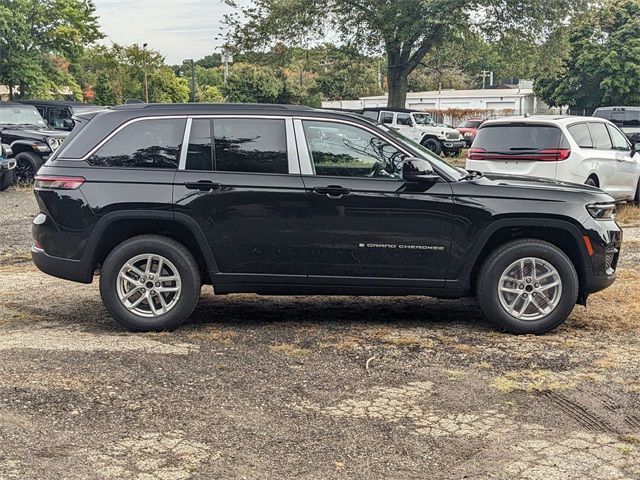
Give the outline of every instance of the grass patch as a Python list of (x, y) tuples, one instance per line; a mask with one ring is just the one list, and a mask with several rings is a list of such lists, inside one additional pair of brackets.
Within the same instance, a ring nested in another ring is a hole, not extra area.
[(558, 375), (546, 370), (522, 370), (518, 371), (512, 371), (500, 376), (494, 378), (491, 383), (492, 386), (500, 391), (508, 393), (516, 391), (524, 391), (528, 393), (535, 392), (563, 390), (573, 388), (574, 384), (558, 378)]
[(618, 211), (616, 217), (618, 222), (622, 224), (628, 225), (633, 224), (640, 224), (640, 207), (633, 205), (629, 204), (625, 204), (618, 207)]
[(623, 442), (626, 443), (634, 445), (640, 444), (640, 436), (635, 435), (631, 434), (622, 434), (618, 436), (618, 439)]
[(270, 346), (271, 352), (280, 354), (284, 355), (288, 357), (300, 357), (305, 356), (311, 353), (311, 350), (303, 348), (293, 344), (282, 343)]

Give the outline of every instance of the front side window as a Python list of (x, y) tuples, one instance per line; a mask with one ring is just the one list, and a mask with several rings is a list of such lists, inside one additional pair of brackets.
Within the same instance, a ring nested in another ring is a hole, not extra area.
[(625, 135), (616, 128), (610, 125), (607, 125), (607, 128), (611, 137), (612, 142), (613, 146), (613, 149), (618, 150), (626, 151), (630, 150), (630, 146)]
[(431, 116), (431, 115), (424, 113), (425, 114), (419, 113), (415, 113), (414, 112), (413, 117), (415, 121), (418, 125), (429, 125), (433, 124), (433, 120)]
[[(54, 107), (49, 109), (49, 121), (50, 125), (54, 128), (63, 129), (68, 128), (72, 118), (71, 112), (66, 108), (62, 108)], [(65, 125), (65, 121), (67, 121), (67, 125)]]
[(593, 143), (594, 148), (600, 150), (612, 150), (612, 143), (606, 125), (603, 123), (589, 123), (588, 125)]
[(310, 154), (316, 175), (325, 176), (359, 177), (401, 179), (402, 165), (405, 155), (383, 139), (363, 129), (350, 125), (330, 122), (314, 121), (303, 121), (304, 130)]
[(149, 119), (137, 121), (129, 125), (115, 135), (89, 159), (89, 163), (96, 166), (112, 167), (177, 169), (179, 161), (186, 119)]
[(411, 115), (407, 114), (398, 114), (397, 119), (397, 124), (400, 125), (405, 126), (409, 126), (409, 127), (413, 125), (413, 123), (411, 119)]
[(580, 148), (593, 148), (593, 144), (589, 130), (586, 123), (580, 123), (568, 127), (568, 130), (574, 140)]

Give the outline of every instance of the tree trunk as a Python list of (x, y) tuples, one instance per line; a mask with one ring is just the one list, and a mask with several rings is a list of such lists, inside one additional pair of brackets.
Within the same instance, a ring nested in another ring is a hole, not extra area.
[(408, 75), (403, 67), (394, 67), (390, 66), (387, 73), (388, 87), (388, 107), (393, 108), (406, 108), (406, 102), (408, 86)]
[(11, 84), (8, 85), (9, 91), (9, 100), (13, 101), (14, 99), (14, 94), (12, 82), (7, 82)]

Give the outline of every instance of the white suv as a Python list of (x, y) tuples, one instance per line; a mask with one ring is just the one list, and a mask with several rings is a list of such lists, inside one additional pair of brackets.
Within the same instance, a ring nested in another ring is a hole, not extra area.
[(640, 143), (632, 146), (624, 134), (611, 122), (594, 117), (544, 116), (534, 116), (522, 118), (486, 121), (480, 128), (467, 157), (466, 169), (487, 173), (546, 178), (565, 182), (587, 184), (603, 189), (618, 201), (631, 201), (640, 202)]

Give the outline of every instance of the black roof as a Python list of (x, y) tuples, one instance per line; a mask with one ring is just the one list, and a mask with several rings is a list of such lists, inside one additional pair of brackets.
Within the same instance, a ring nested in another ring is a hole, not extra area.
[(0, 107), (23, 107), (26, 105), (25, 104), (15, 101), (0, 101)]
[(75, 101), (69, 101), (47, 100), (30, 99), (28, 100), (19, 100), (14, 103), (34, 105), (60, 106), (65, 106), (69, 107), (78, 106), (96, 106), (98, 105), (83, 102)]

